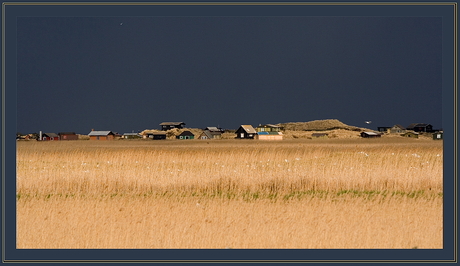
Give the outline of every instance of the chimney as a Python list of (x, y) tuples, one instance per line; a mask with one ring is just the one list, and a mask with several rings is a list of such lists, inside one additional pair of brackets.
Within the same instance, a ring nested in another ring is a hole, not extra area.
[(42, 131), (39, 131), (39, 140), (42, 140)]

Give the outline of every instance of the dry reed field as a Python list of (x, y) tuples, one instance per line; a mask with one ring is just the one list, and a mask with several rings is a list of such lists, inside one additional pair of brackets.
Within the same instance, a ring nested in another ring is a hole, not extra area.
[(273, 142), (250, 140), (173, 140), (63, 141), (49, 142), (25, 141), (17, 143), (17, 248), (278, 248), (324, 249), (335, 248), (443, 248), (443, 207), (442, 142), (437, 141), (395, 138), (383, 139), (289, 140)]

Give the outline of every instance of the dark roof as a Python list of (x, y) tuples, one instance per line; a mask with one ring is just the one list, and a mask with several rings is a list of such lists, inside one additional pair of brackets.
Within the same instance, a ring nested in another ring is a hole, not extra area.
[(185, 126), (185, 123), (183, 122), (163, 122), (159, 125), (179, 125), (184, 124)]
[(55, 133), (44, 133), (41, 135), (51, 137), (55, 138), (53, 137), (57, 137), (59, 136)]
[(431, 126), (430, 124), (422, 123), (412, 123), (414, 124), (410, 124), (407, 128), (408, 129), (412, 129), (416, 127), (424, 127)]
[(58, 135), (76, 135), (76, 133), (74, 132), (59, 132)]
[(192, 132), (188, 131), (184, 131), (178, 136), (194, 136), (194, 134)]

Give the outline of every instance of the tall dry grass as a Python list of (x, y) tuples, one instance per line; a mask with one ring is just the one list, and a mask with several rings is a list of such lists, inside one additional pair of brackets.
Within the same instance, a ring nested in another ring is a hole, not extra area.
[(94, 141), (45, 142), (18, 142), (17, 164), (18, 248), (224, 248), (351, 248), (442, 248), (442, 143), (434, 141), (404, 140), (342, 140), (265, 142), (240, 140), (216, 141), (138, 141), (101, 142)]

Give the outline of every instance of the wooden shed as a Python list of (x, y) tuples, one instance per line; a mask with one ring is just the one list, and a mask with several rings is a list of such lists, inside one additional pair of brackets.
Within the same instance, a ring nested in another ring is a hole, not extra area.
[(377, 138), (381, 137), (381, 134), (373, 132), (363, 132), (359, 135), (361, 135), (361, 137), (366, 138)]
[(283, 134), (280, 132), (257, 132), (257, 139), (262, 140), (283, 140)]
[(241, 125), (236, 131), (236, 138), (239, 139), (254, 139), (257, 133), (255, 129), (251, 126), (253, 125)]
[(62, 132), (58, 133), (60, 140), (78, 140), (78, 135), (74, 132)]
[(222, 132), (218, 131), (216, 131), (204, 130), (198, 137), (198, 139), (221, 139), (222, 137)]
[(91, 131), (88, 135), (90, 138), (90, 140), (114, 140), (115, 138), (115, 133), (114, 133), (111, 131)]
[(50, 141), (59, 140), (59, 135), (55, 133), (43, 133), (42, 136), (41, 140), (46, 141)]
[(443, 132), (437, 132), (433, 133), (433, 140), (442, 140), (443, 138)]
[(152, 132), (154, 133), (147, 133), (147, 135), (145, 135), (146, 138), (154, 140), (162, 140), (166, 139), (166, 133), (156, 132)]
[(183, 131), (182, 133), (175, 137), (178, 139), (194, 139), (194, 134), (190, 131)]
[(165, 131), (176, 128), (181, 129), (185, 126), (185, 123), (183, 122), (163, 122), (159, 125), (161, 126), (161, 130)]

